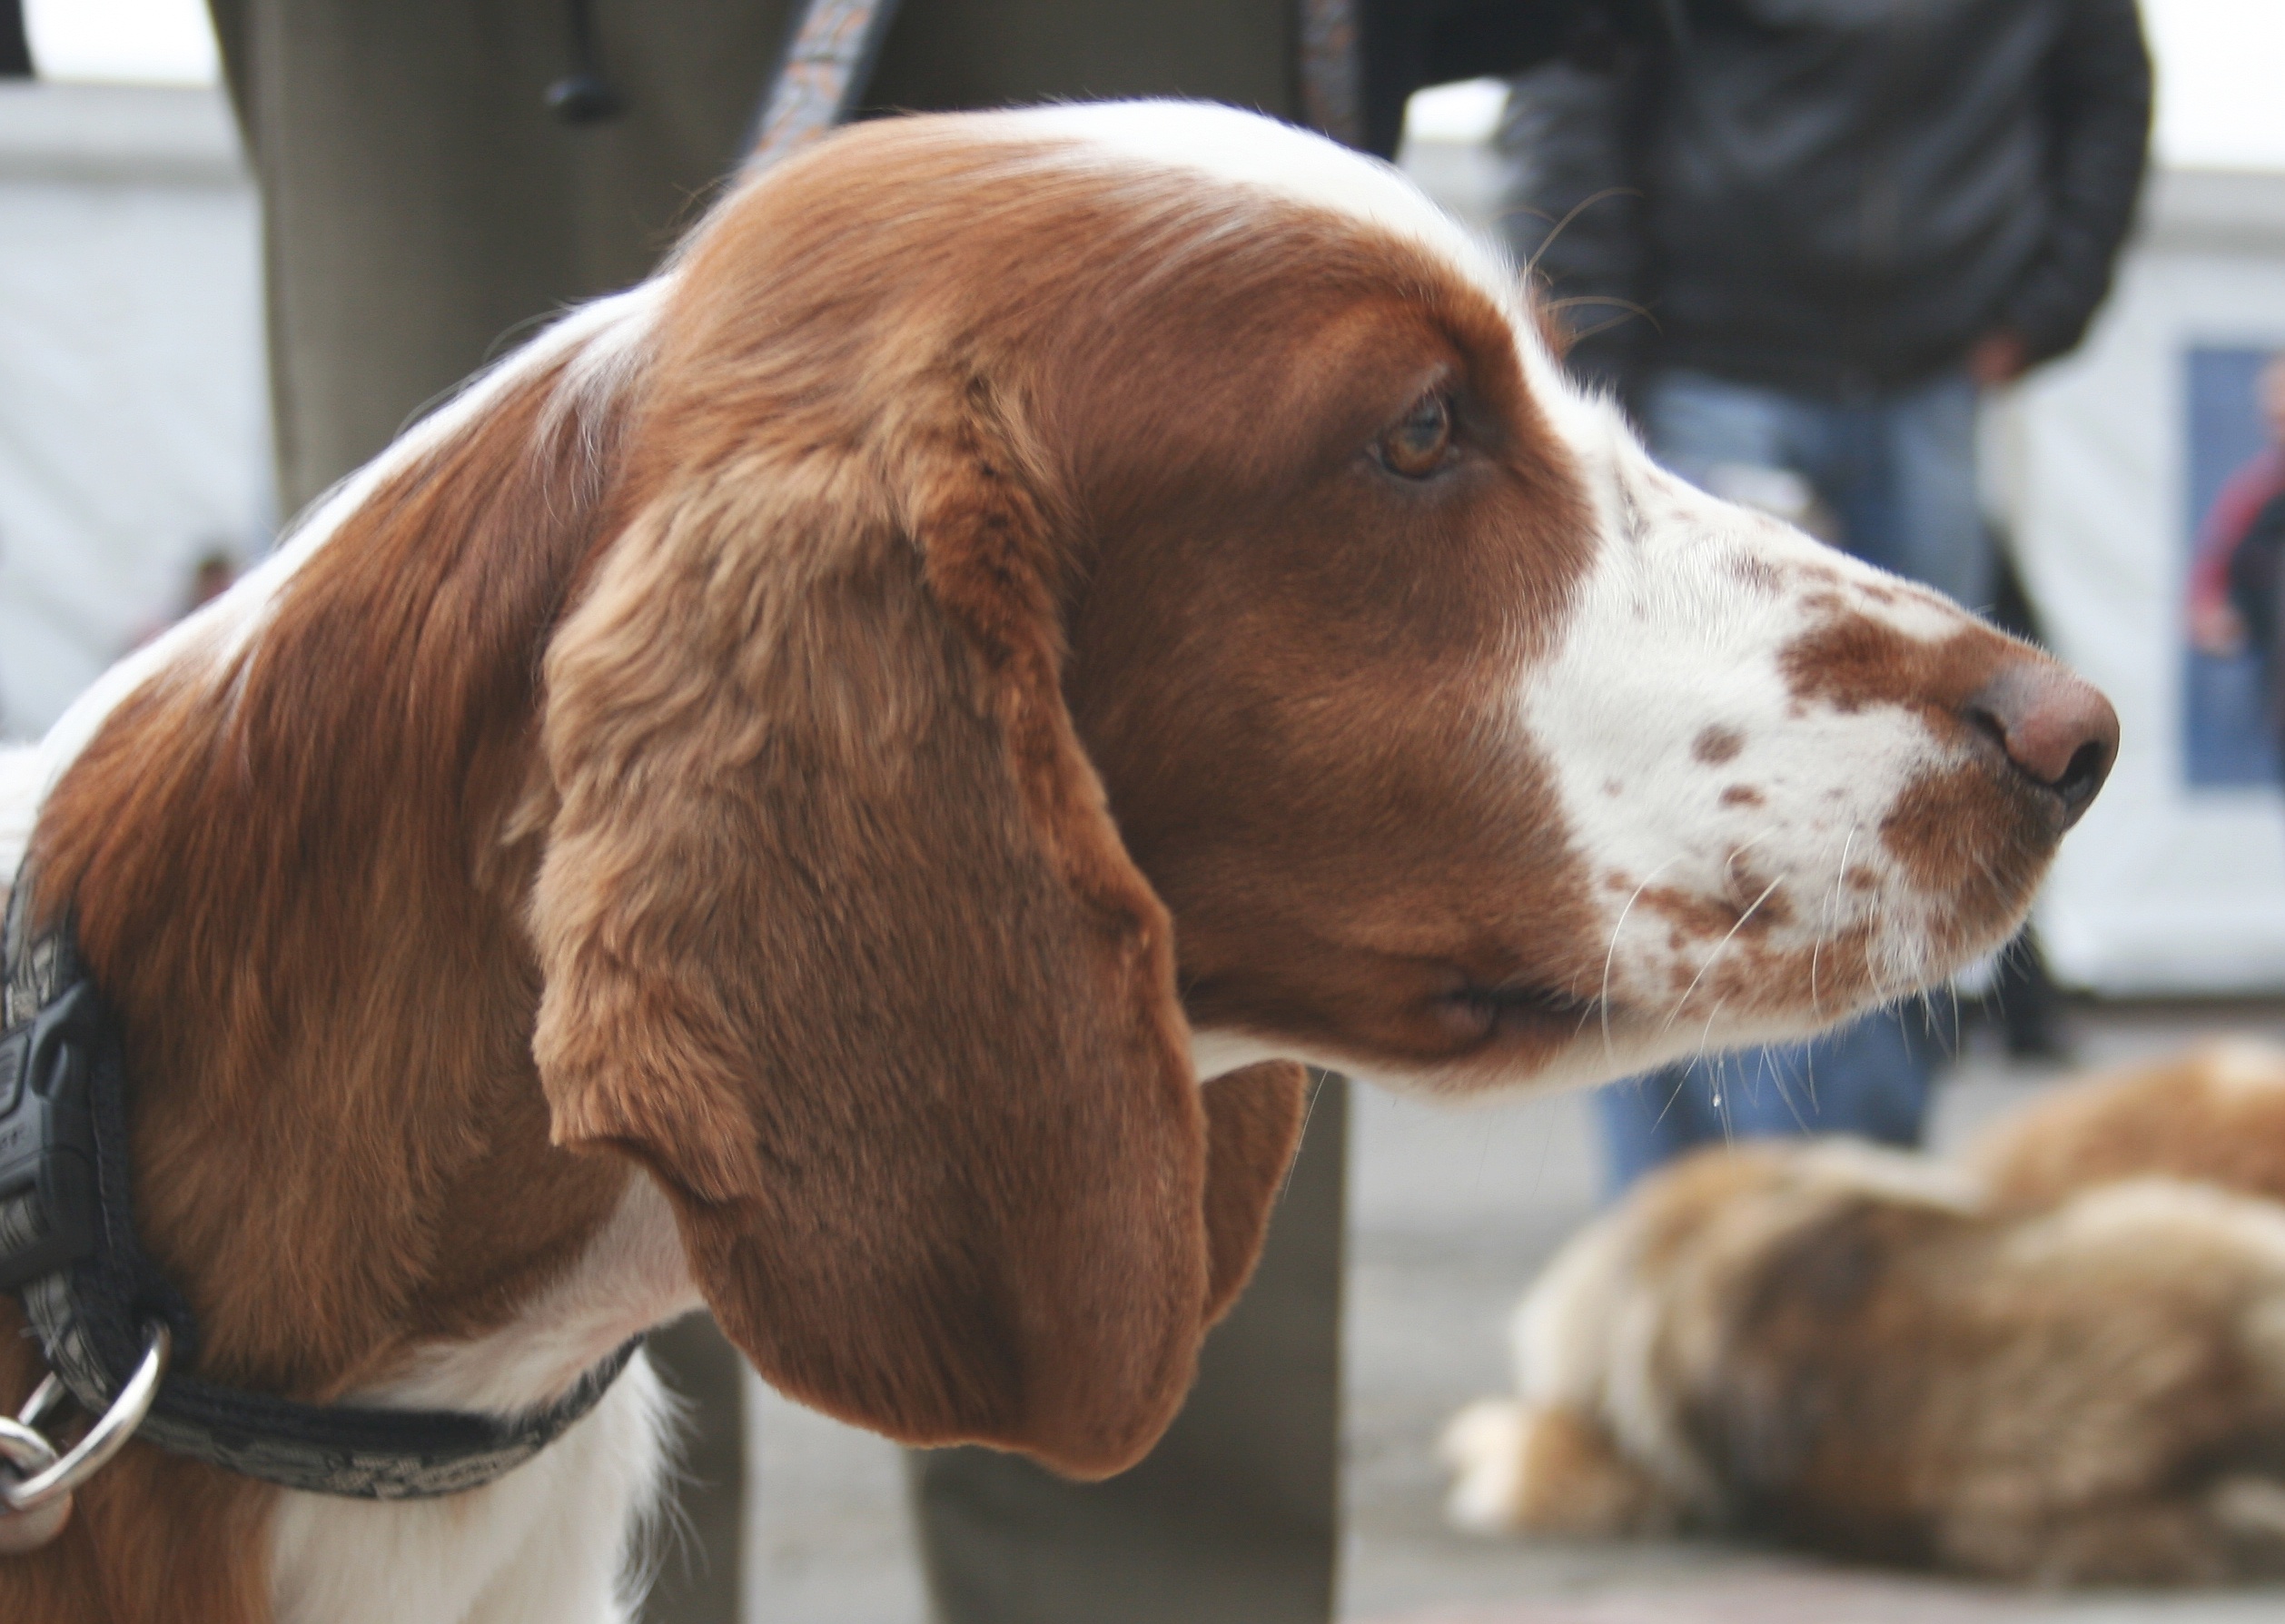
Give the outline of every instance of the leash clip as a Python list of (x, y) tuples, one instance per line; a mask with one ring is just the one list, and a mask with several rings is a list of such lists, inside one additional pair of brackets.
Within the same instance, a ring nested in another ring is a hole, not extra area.
[(167, 1368), (173, 1339), (165, 1324), (153, 1320), (145, 1323), (146, 1349), (137, 1369), (105, 1411), (76, 1443), (60, 1455), (37, 1425), (65, 1394), (63, 1382), (52, 1373), (45, 1377), (14, 1421), (0, 1417), (0, 1558), (37, 1550), (58, 1535), (69, 1518), (74, 1490), (118, 1453), (147, 1416)]

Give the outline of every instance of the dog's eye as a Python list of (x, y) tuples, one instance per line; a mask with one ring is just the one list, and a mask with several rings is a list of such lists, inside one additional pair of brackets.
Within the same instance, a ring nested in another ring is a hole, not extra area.
[(1449, 402), (1440, 391), (1424, 395), (1380, 435), (1374, 447), (1376, 457), (1392, 472), (1406, 479), (1421, 480), (1432, 475), (1448, 460), (1452, 448), (1452, 424)]

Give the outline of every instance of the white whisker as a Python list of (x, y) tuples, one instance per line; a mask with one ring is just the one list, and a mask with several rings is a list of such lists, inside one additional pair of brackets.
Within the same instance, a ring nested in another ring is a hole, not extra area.
[(1782, 878), (1772, 881), (1738, 918), (1704, 963), (1678, 999), (1666, 1022), (1660, 1028), (1661, 1034), (1671, 1027), (1696, 987), (1745, 925), (1782, 883)]
[(1820, 1022), (1824, 1020), (1818, 985), (1819, 958), (1824, 938), (1836, 931), (1848, 859), (1855, 837), (1861, 828), (1861, 823), (1853, 823), (1844, 842), (1833, 887), (1825, 907), (1821, 929), (1812, 939), (1812, 956), (1809, 977), (1809, 987), (1812, 1016)]
[(1615, 1053), (1609, 1024), (1609, 987), (1612, 966), (1621, 930), (1634, 905), (1658, 876), (1680, 859), (1681, 854), (1676, 854), (1656, 867), (1636, 886), (1614, 924), (1607, 945), (1597, 1004), (1600, 1014), (1607, 1064), (1615, 1064)]

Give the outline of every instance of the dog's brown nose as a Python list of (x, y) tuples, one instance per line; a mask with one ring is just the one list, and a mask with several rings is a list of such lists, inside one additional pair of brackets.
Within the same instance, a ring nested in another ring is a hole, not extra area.
[(2120, 735), (2112, 706), (2097, 689), (2054, 661), (2026, 657), (2003, 667), (1966, 701), (1962, 712), (1969, 721), (1991, 736), (2017, 769), (2060, 799), (2063, 829), (2076, 822), (2102, 787), (2115, 758)]

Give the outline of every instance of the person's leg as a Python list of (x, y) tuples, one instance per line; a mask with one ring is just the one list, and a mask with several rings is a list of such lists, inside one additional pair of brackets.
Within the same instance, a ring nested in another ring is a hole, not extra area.
[(1596, 1091), (1594, 1102), (1604, 1149), (1603, 1190), (1607, 1200), (1616, 1200), (1637, 1179), (1700, 1144), (1721, 1137), (1721, 1128), (1707, 1080), (1695, 1065), (1674, 1065), (1607, 1084)]
[[(1686, 371), (1671, 371), (1653, 377), (1641, 395), (1645, 438), (1659, 463), (1711, 493), (1736, 500), (1747, 497), (1756, 476), (1781, 475), (1811, 480), (1822, 451), (1816, 421), (1782, 392)], [(1723, 1139), (1726, 1130), (1722, 1110), (1716, 1104), (1716, 1072), (1707, 1063), (1672, 1066), (1608, 1084), (1598, 1091), (1596, 1104), (1604, 1149), (1604, 1188), (1613, 1199), (1642, 1175), (1700, 1144)], [(1752, 1065), (1752, 1054), (1727, 1058), (1730, 1065)]]
[(1886, 529), (1879, 553), (1865, 552), (1872, 561), (1944, 592), (1973, 611), (1992, 608), (1997, 585), (1996, 559), (1979, 500), (1975, 451), (1979, 391), (1965, 373), (1950, 373), (1890, 399), (1879, 408), (1878, 420)]
[[(1797, 401), (1798, 439), (1809, 451), (1805, 469), (1843, 522), (1842, 546), (1867, 561), (1935, 588), (1975, 609), (1989, 603), (1994, 587), (1993, 559), (1977, 499), (1974, 462), (1976, 392), (1965, 376), (1948, 376), (1898, 396), (1862, 402)], [(1741, 1137), (1761, 1134), (1845, 1133), (1903, 1147), (1922, 1143), (1933, 1080), (1946, 1057), (1943, 1045), (1916, 1005), (1876, 1013), (1807, 1045), (1736, 1057), (1740, 1084), (1728, 1101), (1731, 1129)]]
[[(639, 15), (608, 0), (598, 6), (604, 69), (627, 98), (626, 114), (608, 124), (572, 128), (551, 116), (543, 91), (568, 65), (561, 0), (391, 0), (391, 5), (290, 5), (282, 0), (215, 0), (214, 14), (231, 90), (262, 194), (272, 394), (282, 512), (289, 514), (384, 446), (408, 417), (471, 371), (523, 324), (646, 274), (697, 193), (726, 170), (777, 45), (784, 0), (725, 9), (686, 0), (662, 0)], [(690, 1534), (688, 1549), (670, 1550), (643, 1618), (651, 1624), (732, 1624), (738, 1619), (745, 1451), (737, 1357), (702, 1315), (660, 1333), (652, 1351), (670, 1386), (692, 1402), (670, 1519)]]
[(1801, 1043), (1764, 1047), (1696, 1064), (1693, 1083), (1706, 1094), (1728, 1136), (1736, 1139), (1844, 1134), (1901, 1147), (1920, 1143), (1931, 1084), (1942, 1049), (1915, 1003), (1864, 1015), (1835, 1030)]
[(740, 1574), (744, 1540), (743, 1492), (746, 1470), (743, 1359), (706, 1313), (696, 1313), (652, 1333), (647, 1343), (648, 1355), (670, 1391), (687, 1405), (688, 1421), (679, 1453), (674, 1527), (662, 1533), (657, 1580), (639, 1614), (645, 1624), (730, 1624), (741, 1617)]
[(1151, 1455), (1132, 1471), (1099, 1484), (1071, 1484), (1017, 1457), (975, 1448), (913, 1452), (908, 1461), (937, 1624), (1326, 1624), (1333, 1606), (1338, 1498), (1339, 1333), (1347, 1116), (1344, 1083), (1328, 1078), (1316, 1093), (1304, 1141), (1251, 1283), (1203, 1347), (1198, 1382), (1181, 1415)]
[[(1916, 1012), (1879, 1011), (1813, 1040), (1713, 1056), (1604, 1087), (1597, 1102), (1605, 1144), (1607, 1193), (1615, 1196), (1637, 1178), (1698, 1144), (1727, 1139), (1848, 1133), (1894, 1145), (1919, 1144), (1937, 1052)], [(1742, 497), (1740, 470), (1775, 470), (1799, 476), (1843, 522), (1842, 544), (1891, 568), (1898, 524), (1889, 414), (1881, 408), (1825, 402), (1689, 372), (1670, 372), (1654, 380), (1645, 394), (1645, 428), (1650, 449), (1662, 463), (1716, 495)], [(1924, 437), (1912, 442), (1913, 455), (1923, 455), (1925, 437), (1946, 426), (1941, 398), (1913, 420)]]
[[(1732, 482), (1739, 470), (1785, 469), (1790, 431), (1784, 401), (1767, 391), (1688, 371), (1668, 371), (1652, 378), (1642, 391), (1641, 405), (1646, 442), (1659, 463), (1710, 492)], [(1707, 1106), (1708, 1093), (1689, 1067), (1677, 1065), (1609, 1084), (1597, 1092), (1596, 1105), (1604, 1149), (1604, 1189), (1613, 1198), (1648, 1171), (1720, 1134), (1720, 1125)]]
[(1721, 495), (1733, 470), (1799, 470), (1795, 416), (1788, 398), (1780, 392), (1678, 369), (1657, 374), (1646, 384), (1641, 399), (1644, 435), (1648, 449), (1660, 464), (1712, 494)]
[(1706, 1057), (1602, 1088), (1596, 1102), (1605, 1142), (1605, 1199), (1615, 1200), (1640, 1177), (1701, 1144), (1761, 1138), (1845, 1134), (1898, 1147), (1916, 1146), (1922, 1139), (1931, 1085), (1944, 1048), (1915, 1005), (1874, 1012), (1813, 1039)]
[(621, 114), (607, 123), (569, 126), (546, 106), (546, 87), (568, 69), (569, 40), (563, 0), (391, 0), (391, 4), (293, 5), (282, 0), (214, 0), (228, 81), (262, 196), (272, 395), (282, 513), (290, 514), (381, 449), (405, 422), (527, 329), (572, 302), (623, 286), (647, 273), (730, 166), (782, 39), (788, 0), (756, 0), (728, 8), (696, 0), (598, 0), (596, 27), (600, 66), (625, 101)]

